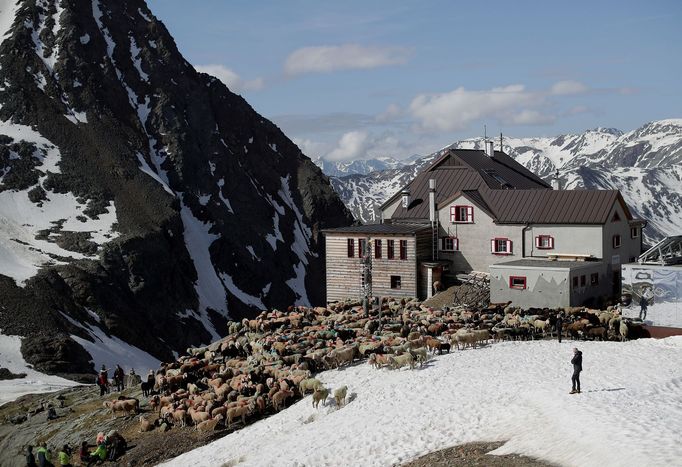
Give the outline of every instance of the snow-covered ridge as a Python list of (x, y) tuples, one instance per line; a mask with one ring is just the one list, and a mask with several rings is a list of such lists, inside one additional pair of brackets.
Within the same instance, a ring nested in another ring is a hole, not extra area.
[(463, 443), (478, 441), (508, 441), (495, 452), (502, 454), (517, 453), (536, 457), (559, 465), (596, 467), (652, 465), (680, 465), (682, 450), (677, 434), (682, 432), (682, 405), (679, 400), (682, 389), (682, 336), (660, 340), (648, 339), (626, 342), (582, 342), (578, 345), (583, 352), (582, 394), (569, 395), (573, 342), (535, 341), (498, 343), (436, 357), (422, 369), (393, 371), (375, 369), (365, 362), (345, 369), (328, 371), (317, 376), (326, 387), (333, 389), (345, 385), (354, 399), (338, 410), (330, 396), (326, 406), (314, 410), (309, 396), (285, 410), (163, 464), (168, 466), (261, 465), (294, 466), (377, 466), (398, 465), (427, 453)]
[[(682, 184), (679, 179), (679, 168), (682, 164), (682, 119), (668, 119), (648, 123), (637, 129), (626, 133), (610, 128), (598, 128), (579, 134), (570, 134), (551, 137), (503, 138), (503, 150), (527, 168), (547, 180), (558, 170), (566, 188), (599, 188), (620, 189), (636, 215), (650, 221), (650, 226), (645, 231), (645, 236), (652, 241), (682, 231), (682, 221), (677, 213), (682, 193)], [(357, 218), (363, 222), (376, 222), (379, 218), (378, 207), (400, 189), (442, 152), (442, 150), (423, 158), (406, 160), (403, 166), (396, 169), (382, 170), (362, 175), (335, 176), (329, 173), (334, 188)], [(483, 138), (474, 138), (456, 142), (446, 148), (483, 149)], [(497, 150), (500, 140), (494, 140)]]

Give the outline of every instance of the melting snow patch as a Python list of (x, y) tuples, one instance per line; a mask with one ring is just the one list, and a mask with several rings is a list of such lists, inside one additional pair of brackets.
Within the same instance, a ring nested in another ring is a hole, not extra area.
[(90, 41), (90, 37), (87, 33), (80, 37), (80, 43), (84, 45), (88, 44)]
[(51, 392), (78, 385), (78, 383), (56, 376), (48, 375), (44, 374), (32, 369), (24, 359), (20, 351), (21, 345), (21, 337), (17, 336), (5, 335), (0, 333), (0, 368), (6, 368), (14, 374), (26, 373), (26, 377), (17, 379), (5, 380), (0, 380), (0, 405), (14, 400), (23, 395), (35, 393)]
[(220, 278), (221, 276), (222, 281), (229, 292), (243, 303), (250, 306), (256, 307), (260, 311), (267, 309), (262, 302), (260, 297), (256, 297), (248, 294), (239, 289), (233, 280), (231, 276), (225, 273), (221, 273)]
[(583, 393), (569, 396), (573, 342), (527, 341), (500, 343), (435, 357), (424, 368), (413, 370), (376, 370), (366, 363), (322, 373), (317, 376), (327, 388), (333, 389), (344, 385), (357, 397), (338, 410), (330, 396), (325, 407), (311, 408), (311, 395), (280, 412), (236, 431), (212, 443), (184, 454), (163, 465), (221, 466), (233, 459), (241, 459), (240, 466), (345, 466), (352, 465), (375, 466), (399, 465), (427, 453), (467, 442), (509, 440), (496, 454), (518, 453), (536, 457), (558, 465), (604, 467), (652, 465), (680, 465), (682, 449), (678, 434), (682, 431), (682, 405), (679, 400), (682, 387), (682, 336), (660, 340), (648, 339), (626, 342), (581, 342), (579, 346), (584, 354)]

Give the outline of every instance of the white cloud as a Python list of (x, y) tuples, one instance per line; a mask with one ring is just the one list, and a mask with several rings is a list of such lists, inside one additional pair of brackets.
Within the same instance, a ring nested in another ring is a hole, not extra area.
[(350, 160), (360, 158), (366, 154), (368, 143), (368, 133), (364, 131), (352, 131), (343, 134), (338, 142), (337, 146), (330, 152), (324, 156), (324, 159), (331, 161)]
[(589, 91), (590, 89), (588, 86), (580, 82), (571, 80), (566, 80), (564, 81), (560, 81), (552, 85), (550, 89), (550, 93), (554, 95), (570, 95), (583, 94)]
[(502, 118), (503, 123), (511, 125), (541, 125), (553, 123), (556, 119), (556, 116), (545, 114), (537, 110), (526, 109), (517, 113), (511, 114)]
[(324, 154), (330, 150), (329, 144), (315, 141), (305, 138), (301, 138), (293, 137), (292, 140), (301, 150), (305, 155), (313, 159), (317, 158)]
[(405, 113), (401, 107), (395, 104), (390, 104), (385, 111), (375, 117), (375, 121), (382, 123), (390, 122), (402, 117)]
[(412, 54), (412, 50), (404, 47), (392, 47), (364, 46), (356, 44), (346, 44), (337, 46), (317, 46), (300, 48), (291, 53), (285, 61), (284, 70), (287, 75), (317, 72), (327, 72), (350, 69), (367, 69), (391, 65), (405, 64)]
[(206, 73), (215, 77), (225, 84), (231, 91), (235, 92), (255, 90), (259, 90), (263, 88), (265, 84), (263, 78), (258, 78), (251, 80), (244, 80), (234, 71), (222, 65), (216, 64), (209, 64), (207, 65), (199, 65), (195, 66), (195, 69), (200, 72)]
[(471, 123), (482, 118), (496, 118), (502, 120), (513, 120), (515, 115), (527, 108), (541, 106), (544, 102), (544, 96), (540, 93), (527, 91), (523, 85), (517, 84), (481, 91), (471, 91), (461, 87), (450, 92), (438, 94), (422, 94), (415, 97), (410, 104), (410, 112), (422, 128), (427, 130), (454, 131), (464, 129)]

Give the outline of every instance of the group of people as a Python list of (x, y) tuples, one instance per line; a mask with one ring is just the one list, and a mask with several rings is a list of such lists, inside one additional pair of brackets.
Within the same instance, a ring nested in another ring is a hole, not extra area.
[[(98, 433), (96, 440), (96, 449), (90, 452), (90, 446), (86, 440), (82, 442), (79, 452), (79, 457), (81, 465), (88, 466), (95, 464), (101, 463), (107, 460), (114, 461), (127, 450), (127, 443), (123, 437), (115, 431), (111, 431), (105, 437), (104, 433)], [(33, 446), (28, 446), (26, 456), (26, 463), (27, 467), (50, 467), (55, 465), (51, 460), (51, 455), (45, 442), (40, 444), (34, 455)], [(72, 451), (68, 445), (64, 445), (57, 455), (58, 465), (62, 467), (67, 466), (72, 466), (71, 461)]]
[[(97, 377), (96, 382), (100, 389), (100, 396), (104, 396), (104, 395), (109, 393), (109, 387), (108, 370), (105, 365), (102, 365), (101, 369)], [(118, 363), (113, 373), (114, 386), (115, 385), (118, 392), (122, 391), (125, 387), (124, 386), (125, 373), (121, 366)], [(130, 374), (132, 375), (136, 374), (132, 368)]]

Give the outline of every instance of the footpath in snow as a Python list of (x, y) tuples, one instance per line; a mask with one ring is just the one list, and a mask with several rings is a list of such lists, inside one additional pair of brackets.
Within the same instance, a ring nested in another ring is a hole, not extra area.
[[(311, 395), (277, 414), (167, 462), (168, 466), (214, 466), (223, 464), (245, 466), (383, 466), (399, 464), (427, 453), (467, 442), (509, 440), (495, 452), (524, 454), (566, 466), (682, 466), (682, 336), (661, 340), (647, 339), (623, 343), (611, 342), (531, 341), (498, 343), (436, 357), (423, 369), (394, 371), (373, 369), (366, 362), (349, 368), (321, 373), (318, 377), (331, 390), (346, 384), (353, 400), (338, 411), (331, 398), (318, 410), (312, 409)], [(574, 345), (583, 350), (582, 394), (570, 395), (572, 367), (570, 361)]]
[(0, 405), (12, 401), (25, 394), (50, 392), (59, 390), (77, 385), (78, 383), (56, 376), (47, 375), (34, 370), (30, 368), (23, 358), (20, 351), (21, 339), (19, 336), (9, 336), (0, 334), (0, 368), (6, 368), (16, 374), (24, 373), (28, 376), (24, 378), (7, 380), (0, 380)]

